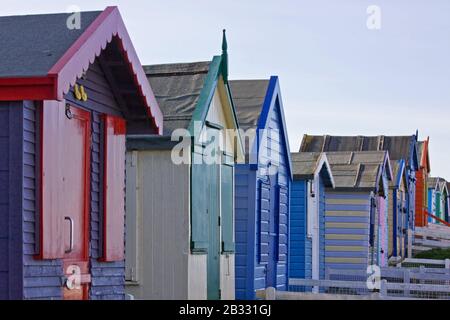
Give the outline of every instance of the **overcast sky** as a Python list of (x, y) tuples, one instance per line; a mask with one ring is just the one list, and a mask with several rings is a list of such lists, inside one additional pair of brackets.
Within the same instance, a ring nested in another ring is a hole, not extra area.
[[(98, 10), (110, 5), (118, 5), (138, 53), (143, 64), (201, 61), (210, 59), (221, 50), (221, 29), (227, 28), (231, 79), (267, 78), (272, 75), (279, 75), (292, 152), (297, 151), (303, 134), (376, 135), (410, 135), (418, 129), (420, 140), (430, 136), (432, 174), (450, 179), (450, 142), (450, 0), (339, 0), (229, 0), (225, 1), (195, 0), (98, 1), (94, 0), (51, 1), (39, 0), (16, 1), (2, 0), (1, 15), (55, 12), (65, 12), (70, 5), (76, 4), (83, 10)], [(381, 11), (381, 30), (369, 30), (366, 23), (369, 16), (366, 11), (369, 5), (377, 5)]]

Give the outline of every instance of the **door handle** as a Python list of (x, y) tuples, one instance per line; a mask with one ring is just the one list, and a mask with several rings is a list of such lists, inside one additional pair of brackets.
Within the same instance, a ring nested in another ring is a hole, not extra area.
[(72, 218), (70, 217), (65, 217), (65, 220), (68, 220), (70, 224), (70, 236), (69, 249), (64, 251), (66, 254), (71, 253), (73, 251), (74, 239), (74, 223)]

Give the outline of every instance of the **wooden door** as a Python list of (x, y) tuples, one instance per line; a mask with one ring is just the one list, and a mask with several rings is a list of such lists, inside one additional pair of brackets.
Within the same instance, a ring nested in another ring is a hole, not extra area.
[(377, 259), (379, 266), (385, 266), (386, 264), (387, 243), (386, 238), (387, 234), (386, 233), (386, 199), (380, 195), (378, 198), (378, 206), (377, 204), (378, 210), (379, 219), (378, 230), (378, 259)]
[(63, 290), (63, 295), (64, 299), (75, 300), (88, 299), (88, 288), (90, 280), (89, 261), (88, 263), (89, 251), (89, 199), (90, 171), (90, 113), (78, 108), (70, 107), (72, 118), (65, 117), (63, 129), (64, 143), (62, 148), (64, 161), (61, 165), (65, 166), (62, 172), (62, 194), (65, 202), (64, 211), (61, 215), (61, 219), (63, 219), (63, 239), (65, 251), (63, 258), (63, 264), (64, 270), (67, 280)]
[(220, 281), (220, 208), (220, 163), (221, 155), (219, 141), (219, 130), (211, 127), (207, 127), (207, 138), (205, 154), (209, 159), (205, 166), (207, 173), (206, 195), (207, 199), (207, 213), (209, 216), (209, 222), (207, 262), (207, 298), (210, 300), (217, 300), (221, 298)]
[(270, 208), (269, 215), (269, 219), (268, 250), (269, 248), (268, 257), (268, 262), (266, 266), (266, 287), (277, 287), (277, 273), (278, 251), (278, 227), (279, 223), (278, 202), (279, 204), (278, 195), (278, 175), (269, 175), (270, 183), (270, 193), (269, 200)]

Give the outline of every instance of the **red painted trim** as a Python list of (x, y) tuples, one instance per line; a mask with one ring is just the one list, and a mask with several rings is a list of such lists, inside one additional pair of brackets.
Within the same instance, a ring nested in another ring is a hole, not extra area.
[[(98, 260), (102, 262), (122, 261), (124, 258), (124, 251), (117, 255), (110, 255), (109, 250), (109, 245), (108, 240), (110, 237), (107, 233), (111, 233), (108, 229), (108, 220), (110, 216), (108, 202), (108, 195), (106, 189), (108, 185), (108, 148), (108, 128), (109, 130), (108, 123), (112, 119), (114, 127), (114, 134), (125, 136), (126, 132), (126, 124), (125, 119), (115, 116), (104, 114), (103, 113), (102, 118), (104, 125), (103, 135), (104, 133), (104, 143), (103, 150), (104, 148), (103, 161), (103, 190), (104, 188), (103, 197), (103, 227), (102, 225), (103, 235), (102, 240), (103, 250), (102, 257)], [(123, 158), (123, 163), (125, 163), (125, 149), (124, 151)], [(125, 221), (123, 221), (122, 228), (124, 225)], [(123, 217), (125, 220), (125, 211)], [(122, 230), (122, 235), (124, 234), (124, 230)], [(125, 176), (124, 178), (123, 183), (125, 183)], [(126, 197), (124, 193), (122, 197)], [(122, 206), (126, 206), (124, 202)]]
[(63, 70), (71, 61), (78, 53), (82, 46), (87, 43), (89, 39), (93, 36), (96, 31), (113, 11), (118, 9), (116, 7), (107, 7), (89, 26), (83, 33), (72, 45), (64, 54), (47, 73), (56, 75), (60, 74)]
[(427, 215), (432, 218), (445, 225), (448, 227), (450, 227), (450, 223), (447, 222), (432, 214), (427, 211), (425, 211), (426, 215)]
[[(11, 100), (63, 100), (64, 95), (83, 73), (108, 44), (116, 35), (120, 40), (120, 45), (133, 77), (140, 96), (146, 108), (146, 112), (154, 129), (161, 135), (163, 131), (163, 118), (162, 114), (138, 57), (117, 7), (107, 7), (91, 24), (63, 55), (49, 71), (47, 77), (28, 78), (25, 83), (9, 78), (0, 79), (0, 101)], [(12, 87), (10, 83), (17, 81)]]
[(37, 259), (44, 259), (43, 252), (43, 210), (43, 162), (44, 158), (43, 145), (44, 145), (43, 140), (43, 132), (44, 134), (43, 125), (43, 109), (44, 105), (43, 101), (39, 101), (38, 107), (39, 121), (39, 154), (39, 168), (38, 172), (39, 176), (39, 241), (39, 251), (35, 257)]
[(29, 77), (19, 78), (0, 78), (0, 101), (8, 101), (31, 100), (51, 100), (55, 97), (56, 91), (56, 77), (50, 76), (45, 77), (39, 77), (33, 78)]
[[(85, 126), (86, 131), (85, 140), (85, 163), (84, 182), (85, 186), (84, 201), (84, 223), (85, 221), (84, 229), (86, 237), (84, 240), (84, 261), (88, 263), (89, 255), (89, 248), (90, 232), (89, 228), (90, 224), (89, 222), (90, 214), (89, 216), (90, 206), (90, 177), (91, 171), (90, 164), (91, 156), (90, 152), (91, 148), (91, 113), (83, 109), (71, 105), (72, 116), (73, 115), (75, 119), (79, 119), (83, 121)], [(82, 272), (87, 272), (87, 271), (82, 268)]]
[(58, 75), (58, 84), (57, 97), (60, 101), (70, 88), (95, 59), (113, 38), (113, 36), (117, 36), (120, 40), (120, 46), (123, 52), (124, 57), (128, 63), (129, 69), (133, 76), (135, 84), (146, 108), (147, 114), (153, 125), (158, 133), (162, 134), (163, 117), (146, 76), (117, 7), (107, 7), (94, 21), (50, 70), (49, 75)]

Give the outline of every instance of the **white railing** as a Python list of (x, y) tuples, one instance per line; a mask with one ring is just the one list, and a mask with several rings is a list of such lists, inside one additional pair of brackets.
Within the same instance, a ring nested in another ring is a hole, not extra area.
[[(321, 280), (301, 279), (293, 278), (289, 279), (288, 291), (281, 291), (270, 288), (258, 291), (257, 295), (260, 299), (299, 300), (372, 300), (423, 299), (450, 299), (450, 261), (430, 260), (425, 260), (426, 265), (440, 265), (443, 263), (446, 268), (426, 268), (422, 266), (415, 268), (389, 267), (380, 268), (380, 277), (376, 286), (368, 286), (366, 270), (348, 270), (326, 269), (326, 279)], [(417, 263), (424, 263), (423, 259), (411, 259), (410, 262)], [(311, 289), (315, 287), (315, 292)], [(378, 289), (371, 289), (374, 287)]]

